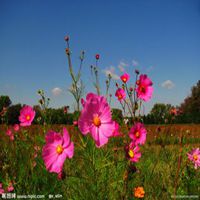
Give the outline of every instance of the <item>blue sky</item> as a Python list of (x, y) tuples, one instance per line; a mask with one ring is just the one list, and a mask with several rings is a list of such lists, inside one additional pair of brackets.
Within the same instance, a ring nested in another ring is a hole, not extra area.
[[(32, 105), (37, 104), (39, 97), (37, 94), (37, 89), (44, 89), (51, 100), (50, 106), (55, 107), (60, 107), (66, 105), (72, 105), (72, 97), (68, 91), (71, 81), (67, 64), (67, 58), (65, 54), (65, 45), (64, 36), (69, 33), (74, 68), (78, 70), (79, 62), (78, 57), (81, 50), (86, 50), (86, 58), (84, 62), (82, 78), (85, 83), (86, 87), (85, 93), (94, 90), (88, 79), (88, 75), (90, 72), (90, 65), (95, 63), (94, 54), (99, 53), (101, 57), (99, 62), (100, 74), (100, 78), (103, 90), (105, 87), (105, 76), (104, 72), (110, 70), (115, 74), (120, 76), (122, 67), (133, 76), (133, 73), (136, 67), (143, 73), (147, 73), (154, 82), (154, 95), (151, 101), (145, 104), (146, 112), (150, 110), (153, 104), (157, 102), (168, 103), (175, 105), (180, 104), (186, 96), (190, 94), (190, 89), (200, 78), (200, 0), (146, 0), (108, 1), (104, 0), (100, 1), (86, 1), (26, 0), (0, 0), (0, 95), (9, 95), (13, 103), (23, 103)], [(53, 95), (52, 90), (57, 87), (62, 90), (61, 95)], [(115, 88), (113, 83), (111, 91), (114, 95)], [(116, 99), (112, 105), (117, 106)]]

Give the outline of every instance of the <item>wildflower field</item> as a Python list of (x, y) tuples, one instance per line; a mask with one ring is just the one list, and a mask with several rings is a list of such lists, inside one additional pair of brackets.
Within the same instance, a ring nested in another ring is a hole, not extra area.
[[(67, 127), (64, 125), (56, 125), (49, 127), (45, 127), (48, 129), (62, 132), (62, 128), (65, 127), (69, 130), (71, 139), (76, 147), (73, 159), (67, 159), (63, 167), (63, 174), (60, 176), (54, 173), (48, 173), (42, 159), (42, 148), (45, 142), (44, 137), (43, 127), (35, 124), (28, 128), (23, 128), (19, 131), (15, 133), (15, 140), (11, 142), (9, 138), (5, 134), (7, 126), (1, 126), (0, 136), (1, 138), (0, 168), (1, 174), (0, 178), (3, 180), (3, 187), (6, 188), (11, 181), (14, 188), (13, 192), (17, 194), (32, 194), (45, 195), (47, 200), (51, 194), (63, 199), (124, 199), (122, 198), (134, 199), (134, 188), (141, 185), (145, 191), (145, 199), (171, 199), (174, 194), (176, 188), (176, 195), (199, 195), (200, 191), (200, 175), (199, 171), (195, 170), (193, 164), (188, 159), (187, 152), (200, 145), (200, 136), (196, 137), (195, 131), (189, 135), (196, 138), (192, 141), (188, 137), (186, 131), (190, 129), (186, 129), (183, 143), (177, 135), (181, 133), (180, 129), (173, 136), (169, 135), (174, 133), (165, 132), (168, 145), (163, 145), (158, 143), (160, 136), (158, 132), (154, 136), (150, 136), (149, 141), (141, 148), (142, 154), (141, 160), (134, 166), (130, 165), (127, 170), (127, 164), (124, 157), (124, 137), (112, 138), (106, 147), (98, 149), (90, 137), (82, 137), (75, 126)], [(147, 129), (156, 131), (154, 126), (148, 126)], [(189, 128), (197, 128), (197, 126), (189, 126)], [(175, 145), (173, 141), (177, 141)], [(124, 184), (127, 180), (127, 185)]]
[[(131, 73), (124, 72), (118, 81), (113, 84), (117, 87), (113, 99), (110, 90), (113, 74), (107, 74), (106, 90), (103, 90), (99, 79), (99, 66), (100, 54), (95, 54), (95, 64), (90, 66), (92, 81), (95, 90), (84, 94), (84, 85), (81, 76), (83, 72), (82, 67), (86, 52), (81, 51), (80, 60), (80, 66), (78, 70), (73, 69), (71, 57), (71, 49), (69, 43), (69, 36), (65, 36), (65, 41), (67, 46), (65, 50), (68, 63), (68, 70), (71, 77), (71, 86), (69, 90), (73, 96), (75, 107), (75, 113), (72, 125), (63, 124), (57, 125), (52, 123), (49, 115), (50, 109), (48, 108), (50, 100), (42, 89), (38, 90), (39, 100), (38, 108), (24, 104), (16, 114), (17, 123), (8, 123), (8, 106), (2, 106), (1, 110), (0, 145), (0, 194), (2, 198), (51, 199), (73, 199), (77, 200), (98, 199), (125, 200), (132, 199), (163, 200), (183, 198), (200, 198), (200, 192), (200, 133), (200, 124), (175, 124), (175, 120), (184, 113), (179, 107), (170, 107), (162, 117), (169, 124), (145, 125), (145, 118), (142, 113), (145, 103), (151, 100), (154, 91), (153, 82), (149, 76), (136, 69)], [(114, 113), (111, 106), (111, 101), (116, 101), (121, 109), (122, 115), (114, 120)], [(66, 106), (63, 110), (64, 115), (68, 112)], [(159, 117), (152, 112), (155, 119)], [(40, 116), (37, 111), (39, 106)]]

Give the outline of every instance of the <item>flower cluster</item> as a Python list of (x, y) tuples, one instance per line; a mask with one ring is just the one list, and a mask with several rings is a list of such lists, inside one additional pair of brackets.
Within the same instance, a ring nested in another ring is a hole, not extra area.
[(6, 192), (10, 192), (14, 191), (14, 187), (12, 182), (10, 181), (5, 190), (3, 187), (3, 185), (4, 184), (0, 183), (0, 194), (2, 194)]
[[(153, 87), (152, 86), (153, 84), (149, 77), (145, 74), (141, 74), (138, 79), (139, 71), (135, 69), (136, 76), (135, 87), (128, 87), (127, 83), (130, 79), (130, 75), (128, 73), (124, 73), (120, 78), (123, 83), (121, 88), (116, 82), (117, 89), (115, 95), (117, 97), (121, 104), (125, 115), (125, 108), (127, 107), (129, 112), (127, 113), (131, 115), (131, 116), (134, 123), (132, 127), (129, 132), (129, 136), (131, 140), (131, 142), (127, 145), (125, 147), (126, 156), (130, 161), (134, 162), (138, 162), (140, 157), (141, 157), (140, 149), (138, 145), (144, 145), (146, 140), (146, 136), (147, 132), (143, 124), (137, 120), (135, 119), (137, 108), (138, 110), (138, 105), (139, 103), (141, 108), (141, 101), (148, 101), (151, 99), (153, 91)], [(128, 96), (128, 99), (126, 99), (126, 96)], [(140, 101), (140, 103), (137, 102)]]
[(6, 132), (6, 135), (9, 136), (10, 140), (13, 141), (14, 139), (14, 132), (20, 131), (19, 130), (20, 128), (18, 124), (15, 124), (11, 127), (13, 128), (8, 128)]
[[(145, 74), (141, 74), (139, 78), (139, 79), (136, 80), (136, 83), (135, 90), (137, 98), (144, 101), (148, 101), (151, 99), (153, 91), (153, 86), (152, 88), (153, 83), (149, 77)], [(117, 85), (118, 89), (117, 90), (115, 94), (115, 95), (118, 99), (120, 101), (124, 100), (126, 98), (126, 94), (124, 89), (118, 87), (118, 83)], [(130, 76), (128, 73), (124, 73), (120, 78), (122, 82), (126, 85), (130, 78)], [(128, 90), (126, 86), (127, 92), (129, 97), (132, 98), (132, 95), (133, 89), (131, 86), (129, 90)], [(134, 72), (138, 75), (139, 73), (138, 71)], [(133, 100), (137, 101), (136, 99)], [(123, 85), (121, 86), (123, 87)]]
[(138, 162), (140, 157), (141, 157), (141, 153), (139, 151), (140, 149), (138, 145), (142, 145), (145, 144), (147, 131), (146, 130), (143, 124), (139, 122), (136, 122), (132, 127), (130, 130), (129, 134), (130, 140), (131, 138), (131, 143), (125, 147), (126, 155), (129, 160), (133, 162)]

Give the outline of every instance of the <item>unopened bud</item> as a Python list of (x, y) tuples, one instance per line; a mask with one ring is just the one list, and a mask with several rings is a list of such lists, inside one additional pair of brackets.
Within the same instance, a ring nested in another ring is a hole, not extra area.
[(67, 55), (70, 55), (70, 51), (69, 48), (66, 48), (65, 51)]
[(99, 60), (100, 56), (101, 55), (97, 54), (95, 56), (96, 60)]
[(135, 72), (138, 76), (139, 72), (140, 74), (139, 70), (136, 69)]

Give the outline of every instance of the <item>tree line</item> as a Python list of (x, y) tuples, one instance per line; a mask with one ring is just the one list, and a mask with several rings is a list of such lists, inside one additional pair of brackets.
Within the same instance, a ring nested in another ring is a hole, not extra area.
[[(181, 123), (200, 123), (200, 79), (191, 89), (191, 94), (184, 99), (183, 103), (176, 107), (170, 104), (156, 103), (151, 110), (150, 113), (144, 116), (141, 116), (141, 118), (145, 124), (158, 124)], [(77, 111), (69, 113), (69, 106), (65, 106), (61, 108), (48, 108), (44, 109), (39, 105), (32, 106), (36, 112), (36, 114), (33, 124), (42, 124), (46, 123), (55, 124), (71, 124), (78, 119), (79, 114)], [(24, 105), (18, 104), (12, 105), (12, 101), (11, 101), (9, 96), (3, 95), (0, 98), (0, 123), (14, 124), (19, 123), (18, 118), (21, 109)], [(124, 118), (121, 110), (113, 107), (112, 111), (113, 119), (117, 121), (120, 125)]]

